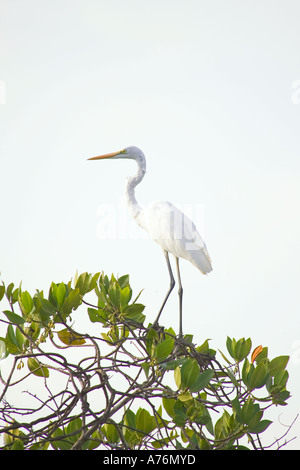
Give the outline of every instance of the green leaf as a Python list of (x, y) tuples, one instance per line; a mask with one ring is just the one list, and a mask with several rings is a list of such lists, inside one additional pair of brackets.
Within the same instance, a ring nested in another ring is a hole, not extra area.
[(266, 384), (268, 392), (272, 395), (279, 394), (277, 393), (281, 391), (285, 388), (289, 375), (287, 370), (281, 370), (272, 378), (271, 376), (269, 377)]
[(227, 336), (226, 345), (228, 351), (232, 358), (234, 358), (234, 352), (233, 348), (235, 343), (235, 340), (233, 340)]
[(91, 435), (91, 439), (87, 441), (87, 445), (85, 449), (83, 450), (93, 450), (97, 448), (101, 445), (103, 440), (102, 439), (99, 430), (97, 430)]
[(242, 415), (241, 408), (238, 396), (234, 398), (231, 403), (232, 403), (232, 409), (236, 418), (236, 420), (240, 423), (242, 423)]
[(102, 338), (108, 343), (108, 344), (113, 345), (114, 341), (112, 339), (109, 335), (105, 333), (101, 333)]
[(181, 387), (181, 370), (179, 366), (177, 366), (174, 371), (174, 378), (177, 388), (180, 389)]
[(260, 362), (254, 369), (250, 379), (247, 384), (248, 386), (251, 390), (255, 389), (260, 388), (264, 385), (265, 385), (268, 377), (268, 367), (266, 363), (264, 362)]
[(245, 358), (244, 363), (242, 369), (242, 379), (245, 384), (245, 385), (249, 386), (250, 382), (254, 369), (254, 365), (249, 362), (248, 358)]
[(56, 294), (56, 298), (59, 309), (61, 307), (64, 301), (66, 294), (66, 287), (64, 283), (62, 281), (57, 287)]
[(25, 291), (21, 293), (18, 300), (19, 300), (19, 303), (21, 310), (25, 317), (31, 313), (33, 308), (33, 300), (29, 292)]
[(162, 400), (163, 405), (165, 410), (170, 417), (173, 418), (175, 414), (174, 412), (174, 408), (176, 401), (175, 399), (171, 398), (169, 398), (163, 397)]
[(272, 396), (272, 403), (276, 405), (286, 406), (287, 405), (286, 400), (290, 398), (290, 392), (286, 391), (288, 390), (283, 390), (283, 391), (276, 393)]
[(9, 302), (13, 301), (12, 300), (12, 293), (14, 286), (14, 284), (12, 283), (10, 283), (7, 288), (6, 291), (6, 296)]
[[(19, 328), (16, 328), (15, 334), (19, 349), (20, 350), (24, 349), (23, 348), (24, 343), (26, 339), (24, 335), (22, 333)], [(25, 333), (27, 329), (28, 328), (25, 328)]]
[(178, 437), (178, 436), (177, 432), (175, 435), (173, 431), (171, 431), (170, 436), (162, 439), (153, 440), (152, 445), (154, 448), (155, 449), (160, 449), (166, 446), (167, 447), (168, 447), (168, 443), (170, 443), (170, 442)]
[(188, 392), (184, 392), (178, 395), (178, 400), (183, 401), (181, 402), (185, 402), (188, 401), (193, 400), (193, 396), (187, 391)]
[(23, 351), (22, 350), (22, 346), (23, 342), (21, 345), (17, 338), (13, 327), (11, 323), (10, 325), (8, 325), (7, 331), (5, 339), (6, 350), (11, 354), (18, 354)]
[(197, 352), (198, 352), (201, 354), (209, 355), (211, 357), (215, 357), (216, 353), (216, 351), (210, 348), (208, 343), (209, 339), (208, 339), (204, 341), (204, 343), (196, 348)]
[(174, 423), (178, 426), (184, 426), (187, 418), (186, 409), (184, 403), (179, 400), (176, 400), (174, 406), (174, 415), (173, 419)]
[(6, 337), (9, 341), (13, 343), (17, 346), (18, 346), (17, 340), (16, 339), (15, 332), (12, 325), (9, 325), (7, 329), (7, 332)]
[[(40, 333), (41, 327), (41, 326), (40, 322), (31, 322), (31, 324), (25, 328), (25, 331), (26, 335), (30, 336), (34, 342), (38, 337)], [(16, 331), (16, 336), (17, 338), (18, 334), (21, 334), (20, 332), (18, 333), (18, 328)], [(24, 337), (23, 335), (23, 339), (24, 341)]]
[(66, 328), (57, 332), (59, 338), (61, 342), (68, 346), (78, 346), (82, 345), (86, 343), (85, 339), (81, 336), (70, 331)]
[(129, 282), (129, 275), (127, 274), (125, 275), (124, 275), (118, 278), (118, 282), (120, 286), (121, 289), (124, 289), (126, 287), (130, 287)]
[(144, 371), (147, 378), (149, 377), (149, 371), (151, 366), (149, 362), (144, 362), (146, 363), (141, 364), (141, 366)]
[(271, 423), (272, 425), (272, 421), (268, 420), (262, 420), (255, 426), (250, 428), (249, 426), (248, 431), (251, 434), (258, 434), (265, 431), (269, 426)]
[(21, 325), (25, 323), (25, 320), (20, 316), (10, 311), (7, 310), (3, 311), (3, 312), (11, 323), (15, 325)]
[(95, 292), (98, 298), (98, 307), (102, 308), (106, 307), (107, 303), (107, 300), (106, 295), (103, 291), (103, 290), (98, 288), (96, 285)]
[(60, 449), (61, 450), (70, 450), (73, 444), (73, 441), (72, 443), (68, 437), (68, 440), (65, 433), (62, 429), (58, 428), (53, 432), (52, 437), (59, 439), (56, 441), (51, 441), (51, 443), (52, 447), (56, 450)]
[(146, 338), (146, 348), (149, 355), (151, 355), (151, 357), (153, 357), (155, 350), (155, 346), (158, 339), (158, 335), (156, 331), (155, 330), (151, 328), (148, 332)]
[(144, 310), (145, 308), (146, 307), (142, 304), (137, 303), (135, 304), (128, 305), (124, 311), (124, 312), (126, 315), (127, 316), (132, 315), (136, 315), (136, 314), (140, 315)]
[(126, 285), (120, 292), (120, 303), (121, 309), (123, 309), (128, 306), (128, 304), (132, 296), (132, 291), (130, 287), (130, 286)]
[(118, 431), (115, 425), (110, 423), (106, 423), (101, 427), (101, 431), (103, 432), (107, 439), (109, 443), (115, 444), (119, 442), (120, 438)]
[(0, 301), (1, 301), (5, 293), (5, 285), (1, 285), (0, 288)]
[(88, 307), (88, 314), (91, 322), (95, 323), (96, 322), (101, 322), (101, 318), (100, 320), (99, 315), (98, 309), (96, 309)]
[(65, 429), (65, 432), (67, 435), (72, 434), (71, 436), (68, 436), (68, 439), (75, 443), (77, 441), (79, 432), (77, 433), (75, 432), (81, 430), (82, 426), (82, 421), (80, 417), (78, 417), (69, 422), (69, 423)]
[(208, 341), (210, 340), (206, 339), (202, 344), (203, 345), (201, 345), (196, 348), (198, 352), (204, 354), (208, 354), (209, 352), (209, 345)]
[(174, 345), (174, 339), (170, 338), (168, 338), (155, 346), (154, 357), (158, 363), (164, 360), (169, 356), (173, 349)]
[(207, 370), (205, 371), (200, 373), (193, 384), (189, 387), (189, 388), (192, 393), (197, 392), (198, 392), (206, 387), (209, 383), (214, 375), (214, 371), (212, 370)]
[(166, 334), (166, 335), (170, 335), (174, 337), (176, 337), (176, 334), (173, 328), (172, 327), (168, 327), (170, 328), (164, 329), (164, 330)]
[(70, 314), (72, 311), (77, 309), (81, 302), (81, 298), (80, 291), (77, 287), (76, 289), (70, 291), (66, 298), (64, 300), (62, 305), (61, 306), (61, 312), (64, 314)]
[(228, 337), (227, 336), (226, 346), (231, 356), (236, 362), (240, 362), (247, 357), (247, 356), (250, 352), (252, 343), (250, 338), (249, 337), (246, 341), (244, 337), (242, 338), (237, 341), (233, 338), (232, 340)]
[(28, 367), (31, 372), (35, 375), (40, 377), (44, 377), (48, 378), (49, 376), (49, 371), (47, 367), (43, 366), (34, 358), (29, 358), (27, 362)]
[(184, 334), (183, 338), (184, 340), (185, 341), (191, 343), (193, 342), (193, 335), (189, 334)]
[(279, 356), (270, 361), (269, 366), (269, 373), (271, 376), (275, 376), (278, 372), (284, 370), (289, 360), (289, 356)]
[[(241, 342), (241, 346), (239, 352), (238, 350), (238, 354), (236, 353), (238, 356), (238, 360), (239, 362), (249, 355), (250, 351), (251, 351), (252, 343), (251, 339), (249, 338), (245, 340), (242, 338)], [(239, 341), (237, 344), (238, 345)]]
[(16, 439), (13, 444), (11, 448), (9, 449), (14, 450), (24, 450), (24, 445), (22, 440), (20, 439)]
[(132, 320), (137, 322), (139, 323), (143, 323), (145, 319), (145, 315), (142, 314), (145, 308), (145, 306), (141, 304), (130, 304), (132, 305), (128, 305), (124, 310), (123, 313), (126, 319)]
[(227, 438), (228, 435), (230, 430), (230, 417), (229, 413), (225, 410), (222, 415), (216, 423), (215, 426), (215, 437), (218, 439), (223, 439)]
[(120, 307), (120, 304), (121, 290), (119, 286), (116, 282), (110, 284), (108, 291), (109, 298), (113, 306), (117, 309)]
[(95, 323), (96, 322), (104, 323), (106, 322), (108, 317), (107, 312), (106, 312), (102, 309), (100, 309), (88, 308), (88, 314), (91, 322)]
[(128, 408), (125, 412), (123, 422), (124, 420), (124, 424), (133, 429), (135, 429), (136, 425), (136, 417), (133, 411)]
[(146, 434), (148, 434), (153, 431), (153, 430), (156, 426), (156, 422), (155, 420), (146, 409), (140, 408), (139, 408), (136, 414), (136, 429)]
[(287, 370), (282, 370), (278, 372), (277, 373), (274, 377), (274, 385), (280, 387), (280, 389), (283, 389), (286, 385), (289, 375)]
[(53, 304), (48, 300), (43, 298), (40, 293), (39, 293), (37, 297), (36, 298), (36, 304), (37, 312), (42, 322), (47, 324), (52, 316), (56, 313), (56, 310)]
[(251, 340), (249, 337), (246, 341), (245, 338), (242, 338), (238, 340), (234, 346), (234, 359), (238, 362), (240, 362), (247, 357), (250, 352), (251, 348)]
[(189, 388), (195, 383), (199, 376), (199, 366), (196, 360), (194, 359), (187, 359), (185, 363), (182, 365), (181, 370), (181, 387), (182, 389)]
[(255, 406), (256, 410), (252, 417), (248, 422), (248, 430), (250, 430), (253, 432), (254, 429), (256, 429), (260, 422), (263, 415), (263, 410), (260, 409), (258, 404), (253, 405)]
[(182, 364), (185, 360), (184, 358), (180, 358), (175, 360), (163, 362), (160, 363), (160, 367), (165, 370), (175, 370), (176, 367)]
[(135, 423), (135, 415), (131, 410), (127, 409), (124, 415), (123, 422), (123, 427), (122, 431), (126, 441), (129, 445), (130, 446), (134, 447), (140, 440), (140, 439), (137, 434), (135, 428), (136, 428)]
[(249, 424), (253, 417), (258, 413), (259, 413), (260, 409), (258, 404), (254, 404), (253, 400), (250, 396), (245, 403), (243, 405), (241, 412), (241, 418), (243, 423), (245, 424)]
[(210, 415), (206, 407), (203, 403), (199, 403), (198, 401), (194, 400), (193, 404), (188, 411), (192, 410), (189, 414), (189, 416), (191, 420), (198, 424), (207, 426), (210, 422), (212, 424)]
[(56, 308), (58, 307), (57, 296), (57, 288), (58, 286), (53, 282), (52, 282), (49, 290), (49, 294), (48, 298), (52, 305)]
[(87, 293), (91, 291), (96, 288), (98, 277), (99, 279), (100, 274), (99, 272), (94, 275), (93, 275), (86, 272), (80, 275), (77, 279), (75, 284), (75, 288), (78, 288), (80, 292), (80, 295), (83, 296)]

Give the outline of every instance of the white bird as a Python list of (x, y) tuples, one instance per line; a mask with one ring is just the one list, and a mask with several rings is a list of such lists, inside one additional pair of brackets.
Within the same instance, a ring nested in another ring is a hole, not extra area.
[(179, 296), (179, 336), (182, 337), (182, 298), (183, 292), (179, 267), (179, 257), (189, 261), (204, 274), (209, 273), (212, 269), (211, 261), (205, 244), (192, 221), (176, 207), (169, 202), (153, 202), (146, 208), (141, 208), (135, 197), (135, 187), (143, 180), (146, 170), (146, 160), (143, 152), (138, 148), (134, 146), (130, 146), (120, 151), (104, 155), (89, 158), (89, 160), (107, 159), (132, 159), (136, 161), (138, 166), (138, 170), (136, 174), (127, 179), (126, 192), (127, 204), (131, 215), (136, 222), (140, 226), (148, 232), (151, 238), (159, 244), (163, 250), (167, 264), (170, 278), (170, 285), (156, 319), (153, 325), (157, 325), (162, 311), (173, 288), (174, 288), (175, 282), (169, 258), (169, 253), (175, 255), (179, 288), (178, 292)]

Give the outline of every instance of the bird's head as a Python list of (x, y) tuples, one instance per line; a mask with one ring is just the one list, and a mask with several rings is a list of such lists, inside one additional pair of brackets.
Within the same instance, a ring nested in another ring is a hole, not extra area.
[(103, 155), (92, 157), (87, 160), (110, 159), (108, 158), (118, 159), (122, 158), (138, 160), (138, 159), (141, 154), (143, 155), (143, 152), (138, 148), (134, 146), (129, 146), (131, 147), (127, 147), (122, 150), (115, 152)]
[(146, 168), (145, 157), (142, 151), (137, 147), (133, 146), (129, 146), (119, 151), (103, 155), (92, 157), (87, 160), (91, 160), (112, 159), (132, 159), (136, 161), (137, 161), (138, 165), (144, 169), (145, 170)]

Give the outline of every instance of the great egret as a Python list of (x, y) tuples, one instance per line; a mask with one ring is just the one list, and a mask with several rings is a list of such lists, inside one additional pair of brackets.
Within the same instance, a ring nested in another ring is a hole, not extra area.
[(156, 319), (153, 325), (157, 325), (162, 311), (175, 284), (168, 253), (175, 255), (179, 288), (178, 292), (179, 296), (179, 336), (182, 337), (182, 298), (183, 292), (179, 267), (179, 257), (189, 261), (204, 274), (209, 273), (212, 269), (211, 261), (205, 244), (192, 221), (176, 207), (169, 202), (153, 202), (143, 210), (135, 199), (135, 187), (143, 180), (146, 170), (146, 160), (143, 152), (135, 146), (131, 146), (120, 151), (104, 155), (89, 158), (89, 160), (111, 159), (132, 159), (136, 161), (138, 166), (138, 170), (136, 174), (127, 179), (126, 191), (127, 203), (130, 213), (139, 226), (146, 230), (154, 241), (158, 243), (163, 250), (167, 265), (170, 278), (170, 285)]

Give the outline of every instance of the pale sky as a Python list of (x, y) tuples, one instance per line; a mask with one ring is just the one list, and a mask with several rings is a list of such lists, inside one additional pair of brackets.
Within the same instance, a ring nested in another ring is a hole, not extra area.
[[(161, 248), (143, 234), (128, 217), (123, 199), (125, 177), (136, 171), (133, 161), (86, 162), (88, 157), (136, 145), (144, 151), (147, 159), (147, 175), (135, 193), (141, 205), (157, 200), (169, 200), (195, 217), (213, 261), (213, 272), (205, 277), (186, 261), (180, 263), (184, 292), (184, 332), (193, 334), (197, 345), (211, 337), (211, 347), (225, 351), (226, 337), (251, 337), (255, 345), (269, 346), (269, 357), (291, 354), (289, 389), (293, 395), (288, 406), (274, 411), (272, 418), (288, 425), (299, 411), (300, 375), (299, 283), (300, 279), (300, 30), (299, 26), (300, 6), (298, 0), (211, 0), (96, 0), (0, 0), (0, 152), (1, 164), (0, 187), (1, 203), (0, 270), (3, 282), (21, 284), (34, 295), (35, 288), (47, 290), (51, 282), (69, 281), (77, 271), (129, 274), (134, 292), (144, 289), (140, 300), (145, 304), (148, 321), (153, 321), (168, 287), (168, 274)], [(178, 331), (178, 300), (175, 289), (160, 322)], [(300, 435), (300, 418), (288, 436)], [(284, 432), (285, 427), (272, 427), (271, 438)], [(289, 446), (299, 448), (299, 438)]]

